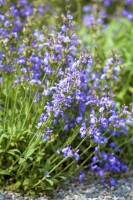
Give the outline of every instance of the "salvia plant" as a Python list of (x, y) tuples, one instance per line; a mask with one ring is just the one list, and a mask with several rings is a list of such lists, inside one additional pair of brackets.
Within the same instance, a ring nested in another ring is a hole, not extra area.
[(0, 182), (1, 187), (11, 190), (27, 193), (34, 195), (42, 191), (47, 193), (51, 193), (61, 185), (66, 179), (76, 174), (81, 182), (88, 173), (100, 177), (103, 185), (107, 181), (114, 187), (116, 184), (113, 174), (127, 171), (128, 168), (121, 158), (123, 153), (122, 148), (127, 143), (132, 143), (132, 135), (128, 128), (133, 127), (133, 109), (129, 109), (124, 105), (120, 107), (115, 101), (115, 97), (113, 89), (119, 82), (119, 74), (123, 64), (114, 49), (108, 58), (105, 51), (102, 58), (98, 51), (91, 52), (86, 49), (82, 41), (76, 34), (73, 22), (73, 17), (69, 11), (65, 14), (61, 14), (58, 25), (50, 30), (40, 23), (37, 28), (36, 21), (36, 16), (43, 17), (43, 8), (39, 7), (39, 13), (36, 6), (29, 5), (26, 0), (21, 0), (18, 4), (8, 1), (0, 0), (1, 9), (0, 14), (0, 103)]
[[(130, 17), (123, 15), (123, 11), (125, 8), (132, 11), (133, 1), (102, 1), (94, 4), (89, 3), (82, 8), (83, 15), (82, 20), (82, 26), (81, 24), (78, 32), (82, 39), (85, 45), (91, 49), (91, 54), (97, 55), (96, 54), (97, 51), (101, 55), (101, 59), (103, 57), (103, 53), (106, 52), (109, 56), (111, 49), (115, 48), (120, 55), (121, 61), (124, 65), (121, 71), (121, 76), (123, 80), (120, 83), (120, 87), (116, 89), (117, 98), (118, 102), (122, 104), (130, 104), (133, 100), (133, 84), (132, 79), (133, 81), (132, 66), (133, 62), (132, 61), (132, 49), (129, 47), (133, 44), (132, 33), (133, 35), (132, 20), (132, 14), (129, 14)], [(112, 8), (113, 8), (114, 13), (110, 13)]]

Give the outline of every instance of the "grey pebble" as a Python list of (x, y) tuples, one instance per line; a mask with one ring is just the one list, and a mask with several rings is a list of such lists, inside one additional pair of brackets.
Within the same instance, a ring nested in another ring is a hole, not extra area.
[[(100, 186), (96, 180), (91, 181), (86, 179), (82, 184), (75, 187), (74, 188), (73, 184), (71, 188), (71, 184), (68, 184), (69, 192), (63, 191), (60, 194), (59, 192), (61, 198), (59, 199), (64, 200), (72, 200), (70, 199), (77, 200), (99, 200), (133, 200), (133, 176), (128, 178), (123, 178), (118, 180), (116, 188), (114, 187), (106, 187)], [(54, 200), (59, 200), (57, 197), (56, 192), (54, 195)], [(77, 189), (77, 194), (76, 192)], [(78, 194), (78, 198), (77, 196)]]
[[(53, 198), (50, 199), (51, 200), (133, 200), (133, 174), (132, 176), (120, 179), (117, 181), (117, 185), (116, 188), (107, 186), (104, 187), (100, 185), (99, 184), (97, 180), (91, 180), (86, 178), (83, 183), (80, 184), (76, 181), (72, 179), (66, 186), (62, 188), (57, 192), (53, 194)], [(33, 199), (33, 198), (27, 196), (23, 197), (19, 195), (21, 194), (10, 192), (11, 191), (7, 191), (5, 192), (0, 192), (0, 200), (48, 200), (49, 198), (46, 196), (38, 197)]]

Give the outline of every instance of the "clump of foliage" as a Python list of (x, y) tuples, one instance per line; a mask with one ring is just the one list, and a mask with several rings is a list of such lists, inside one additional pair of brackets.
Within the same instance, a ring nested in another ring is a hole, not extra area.
[[(103, 53), (110, 54), (111, 49), (115, 49), (119, 54), (124, 65), (121, 74), (121, 81), (120, 85), (118, 90), (118, 87), (116, 91), (116, 96), (119, 103), (124, 104), (130, 104), (133, 100), (133, 85), (132, 78), (133, 80), (132, 67), (132, 50), (130, 47), (133, 43), (132, 35), (133, 33), (132, 22), (133, 18), (129, 11), (129, 15), (125, 16), (122, 11), (126, 8), (130, 11), (132, 8), (133, 4), (132, 0), (130, 1), (120, 1), (122, 2), (114, 1), (105, 1), (98, 3), (85, 5), (83, 8), (83, 18), (82, 29), (80, 25), (79, 35), (81, 36), (86, 46), (87, 46), (94, 51), (98, 49), (101, 54), (101, 58), (103, 55)], [(108, 9), (116, 11), (114, 15), (108, 13)], [(113, 9), (113, 6), (119, 9), (118, 10)]]
[(97, 48), (91, 53), (85, 49), (84, 45), (77, 35), (73, 23), (73, 17), (69, 12), (62, 14), (59, 20), (59, 24), (50, 30), (43, 25), (41, 20), (37, 28), (36, 19), (37, 16), (44, 19), (43, 11), (40, 6), (37, 12), (37, 7), (24, 0), (20, 0), (18, 5), (9, 1), (5, 2), (2, 0), (0, 3), (1, 8), (0, 19), (0, 79), (0, 152), (1, 156), (0, 165), (0, 183), (1, 187), (15, 191), (24, 192), (34, 195), (42, 191), (47, 193), (51, 193), (61, 185), (63, 181), (75, 174), (79, 177), (80, 182), (88, 171), (101, 177), (102, 183), (106, 181), (105, 177), (108, 174), (110, 184), (115, 186), (115, 181), (111, 175), (128, 169), (121, 159), (121, 147), (127, 142), (131, 142), (132, 135), (128, 131), (129, 127), (133, 126), (133, 110), (129, 111), (126, 106), (117, 106), (112, 88), (116, 86), (119, 81), (119, 75), (122, 65), (121, 60), (114, 50), (110, 56), (103, 52), (104, 56), (102, 57)]

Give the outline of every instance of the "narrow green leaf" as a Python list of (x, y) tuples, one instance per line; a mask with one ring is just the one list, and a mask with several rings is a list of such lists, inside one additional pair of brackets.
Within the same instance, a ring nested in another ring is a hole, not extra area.
[(46, 178), (45, 180), (48, 182), (49, 182), (49, 183), (52, 187), (54, 184), (55, 183), (51, 180)]
[(10, 175), (10, 172), (7, 170), (0, 170), (0, 175)]
[(29, 157), (34, 153), (35, 149), (31, 149), (26, 153), (25, 158), (26, 159)]
[(21, 154), (21, 152), (17, 149), (14, 149), (7, 151), (7, 153), (12, 155), (16, 157), (18, 157), (18, 153)]

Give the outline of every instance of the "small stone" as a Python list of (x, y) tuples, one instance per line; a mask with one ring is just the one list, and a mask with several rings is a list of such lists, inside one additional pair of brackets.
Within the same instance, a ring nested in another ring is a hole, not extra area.
[(112, 187), (110, 188), (112, 192), (113, 191), (115, 190), (115, 187)]

